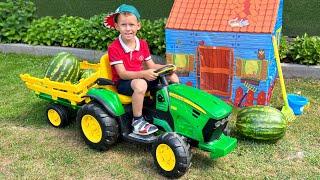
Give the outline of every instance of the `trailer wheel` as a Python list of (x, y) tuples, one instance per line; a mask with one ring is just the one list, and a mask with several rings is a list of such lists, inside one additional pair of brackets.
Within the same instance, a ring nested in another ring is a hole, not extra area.
[(80, 131), (82, 137), (87, 145), (91, 148), (96, 149), (102, 151), (106, 150), (112, 145), (117, 142), (119, 135), (119, 131), (118, 124), (115, 118), (111, 117), (99, 104), (95, 103), (90, 103), (83, 106), (78, 112), (77, 117), (77, 121)]
[(191, 158), (192, 157), (191, 152), (190, 145), (180, 136), (174, 133), (166, 133), (161, 135), (158, 139), (153, 146), (152, 153), (154, 160), (156, 166), (160, 173), (167, 177), (172, 178), (176, 178), (180, 177), (185, 174), (190, 166)]
[(53, 127), (58, 128), (63, 127), (69, 124), (70, 123), (69, 116), (69, 112), (67, 107), (57, 104), (50, 104), (46, 110), (47, 118), (48, 123), (52, 125)]

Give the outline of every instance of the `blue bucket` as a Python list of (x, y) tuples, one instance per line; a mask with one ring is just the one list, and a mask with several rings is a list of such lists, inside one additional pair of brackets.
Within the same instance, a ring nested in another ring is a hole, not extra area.
[(292, 109), (295, 115), (301, 115), (305, 106), (306, 105), (307, 105), (309, 101), (308, 100), (306, 97), (300, 95), (294, 94), (288, 94), (287, 96), (289, 105)]

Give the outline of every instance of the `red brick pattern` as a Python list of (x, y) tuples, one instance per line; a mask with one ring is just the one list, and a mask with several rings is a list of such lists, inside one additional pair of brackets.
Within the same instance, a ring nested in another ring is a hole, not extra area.
[[(185, 30), (193, 30), (223, 32), (238, 32), (261, 33), (271, 33), (275, 25), (279, 7), (279, 0), (175, 0), (167, 22), (166, 28)], [(231, 26), (231, 20), (233, 20), (237, 23), (243, 20), (249, 23), (249, 25), (237, 26), (238, 24)]]

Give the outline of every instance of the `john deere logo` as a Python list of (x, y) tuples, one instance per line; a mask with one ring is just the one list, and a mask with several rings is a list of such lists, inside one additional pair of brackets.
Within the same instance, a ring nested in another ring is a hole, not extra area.
[(145, 60), (144, 59), (144, 56), (142, 55), (140, 56), (139, 56), (138, 60), (141, 61)]

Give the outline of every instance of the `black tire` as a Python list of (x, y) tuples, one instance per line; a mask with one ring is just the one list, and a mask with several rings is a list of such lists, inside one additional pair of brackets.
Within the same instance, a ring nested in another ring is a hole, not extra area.
[(100, 151), (104, 151), (117, 142), (119, 135), (119, 128), (116, 119), (110, 116), (105, 109), (102, 108), (99, 104), (95, 103), (88, 103), (90, 104), (83, 105), (78, 112), (77, 117), (77, 123), (79, 127), (81, 135), (85, 142), (90, 148), (95, 149)]
[(66, 107), (59, 104), (51, 104), (47, 107), (46, 114), (47, 120), (49, 124), (56, 128), (60, 128), (65, 126), (69, 124), (70, 124), (69, 113), (69, 109)]
[[(175, 133), (166, 133), (162, 135), (161, 135), (156, 142), (155, 142), (153, 146), (152, 153), (154, 160), (155, 165), (162, 175), (163, 175), (170, 178), (176, 178), (180, 177), (185, 174), (190, 166), (192, 156), (191, 153), (190, 145), (180, 136)], [(174, 158), (174, 161), (171, 160)]]

